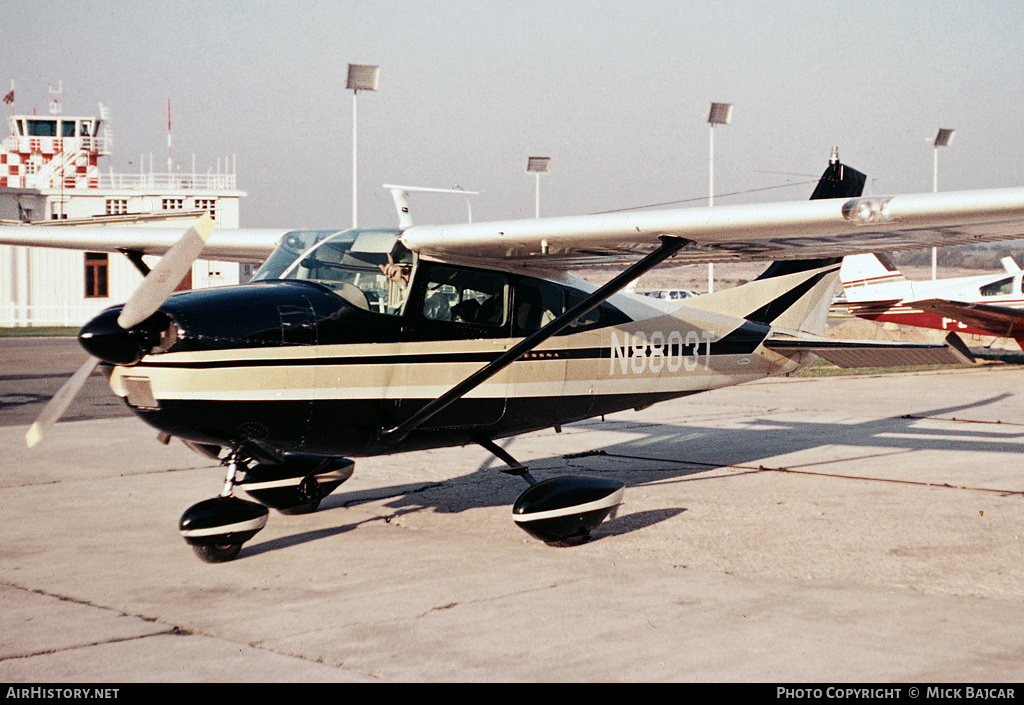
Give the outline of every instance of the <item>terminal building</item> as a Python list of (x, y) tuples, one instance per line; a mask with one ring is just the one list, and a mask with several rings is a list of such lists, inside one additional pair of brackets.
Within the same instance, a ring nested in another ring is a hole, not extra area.
[[(12, 114), (9, 119), (10, 135), (0, 144), (0, 220), (3, 224), (82, 225), (176, 227), (184, 231), (191, 221), (208, 211), (219, 228), (239, 228), (239, 201), (245, 194), (237, 189), (233, 164), (204, 173), (186, 172), (173, 168), (169, 147), (166, 173), (154, 173), (151, 157), (149, 170), (131, 174), (104, 171), (101, 158), (109, 156), (112, 143), (107, 111), (101, 104), (98, 116), (62, 116), (59, 95), (55, 101), (51, 92), (50, 115)], [(0, 246), (0, 327), (81, 325), (106, 307), (126, 301), (141, 280), (141, 275), (125, 256), (114, 254), (9, 246)], [(232, 263), (197, 261), (178, 287), (183, 289), (236, 284), (247, 277), (245, 266)]]

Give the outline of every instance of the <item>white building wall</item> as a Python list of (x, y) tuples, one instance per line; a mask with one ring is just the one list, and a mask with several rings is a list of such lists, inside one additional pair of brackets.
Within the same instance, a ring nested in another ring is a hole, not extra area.
[[(119, 253), (108, 254), (108, 296), (104, 298), (85, 298), (85, 252), (59, 249), (0, 246), (0, 327), (41, 326), (80, 326), (107, 307), (126, 301), (141, 281), (141, 275), (125, 256)], [(0, 191), (0, 218), (17, 219), (19, 198), (23, 203), (35, 202), (34, 219), (46, 222), (55, 208), (71, 219), (105, 214), (106, 198), (128, 198), (128, 212), (160, 213), (162, 197), (185, 198), (185, 210), (192, 209), (195, 198), (216, 198), (216, 224), (218, 228), (237, 228), (239, 223), (239, 199), (242, 194), (236, 191), (228, 195), (211, 191), (162, 192), (100, 191), (31, 196), (4, 189)], [(200, 261), (193, 266), (192, 288), (239, 284), (241, 268), (237, 263)], [(185, 231), (180, 222), (176, 224), (153, 224), (152, 227), (175, 227)], [(147, 262), (151, 267), (160, 258), (146, 257)]]
[(85, 298), (85, 253), (65, 250), (0, 246), (0, 281), (4, 289), (0, 292), (0, 326), (9, 327), (32, 326), (79, 326), (107, 307), (126, 301), (142, 279), (141, 275), (125, 257), (116, 252), (108, 256), (108, 297)]

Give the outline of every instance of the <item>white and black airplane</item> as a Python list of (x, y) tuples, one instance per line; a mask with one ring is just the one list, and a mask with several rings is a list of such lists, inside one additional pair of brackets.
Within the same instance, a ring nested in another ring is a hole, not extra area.
[[(600, 478), (560, 477), (538, 481), (494, 441), (506, 437), (796, 370), (820, 356), (845, 366), (965, 360), (952, 346), (835, 341), (822, 336), (843, 255), (1024, 237), (1024, 189), (861, 198), (864, 175), (832, 159), (810, 201), (448, 225), (413, 225), (399, 188), (400, 229), (215, 231), (206, 217), (175, 243), (163, 229), (0, 227), (0, 243), (126, 253), (141, 264), (144, 253), (165, 255), (126, 304), (108, 309), (80, 329), (79, 340), (92, 357), (58, 394), (28, 433), (30, 444), (38, 440), (98, 364), (107, 371), (113, 392), (164, 438), (175, 437), (227, 466), (222, 496), (198, 503), (182, 515), (179, 530), (204, 561), (229, 561), (267, 522), (268, 506), (290, 514), (309, 512), (352, 474), (353, 458), (475, 443), (490, 450), (530, 484), (512, 508), (516, 524), (553, 546), (581, 543), (622, 499), (623, 483)], [(627, 285), (662, 262), (699, 263), (775, 260), (759, 278), (745, 285), (680, 301), (660, 300), (625, 292)], [(201, 250), (206, 258), (264, 262), (249, 284), (169, 294)], [(624, 271), (599, 288), (569, 273), (571, 269), (590, 266), (625, 266)]]

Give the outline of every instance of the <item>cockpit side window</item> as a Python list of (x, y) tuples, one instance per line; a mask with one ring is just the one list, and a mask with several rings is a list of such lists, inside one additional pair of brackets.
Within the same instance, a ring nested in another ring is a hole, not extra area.
[(566, 310), (566, 289), (556, 284), (532, 278), (521, 278), (515, 287), (514, 300), (514, 330), (516, 335), (528, 335), (549, 323)]
[(421, 308), (422, 317), (429, 321), (461, 323), (498, 328), (505, 325), (507, 318), (508, 279), (502, 274), (444, 266), (434, 266), (429, 270)]
[(1009, 295), (1013, 293), (1013, 277), (1008, 277), (989, 284), (984, 286), (980, 287), (980, 295), (988, 297)]
[[(513, 322), (515, 334), (525, 336), (539, 329), (587, 297), (583, 291), (546, 281), (522, 276), (516, 283), (514, 297), (514, 310), (515, 316)], [(627, 323), (630, 319), (608, 302), (604, 302), (596, 308), (572, 321), (559, 335), (563, 335), (606, 326)]]

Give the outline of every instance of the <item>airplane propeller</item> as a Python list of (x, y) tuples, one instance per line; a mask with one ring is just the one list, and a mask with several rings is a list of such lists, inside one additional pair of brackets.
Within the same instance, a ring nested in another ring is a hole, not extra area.
[(207, 214), (203, 214), (167, 252), (147, 276), (125, 304), (117, 320), (118, 325), (125, 329), (130, 329), (153, 314), (174, 290), (177, 285), (188, 271), (201, 252), (214, 228), (213, 219)]
[[(122, 308), (117, 318), (115, 331), (122, 338), (128, 338), (130, 343), (136, 345), (135, 338), (144, 335), (132, 330), (155, 313), (186, 274), (203, 249), (214, 228), (214, 224), (209, 214), (203, 214), (166, 253), (145, 278)], [(26, 442), (29, 448), (35, 446), (51, 426), (57, 421), (77, 395), (89, 377), (101, 361), (99, 357), (91, 356), (58, 391), (45, 407), (26, 434)], [(84, 345), (93, 338), (93, 333), (84, 330), (80, 338)], [(108, 324), (104, 337), (111, 337)]]

